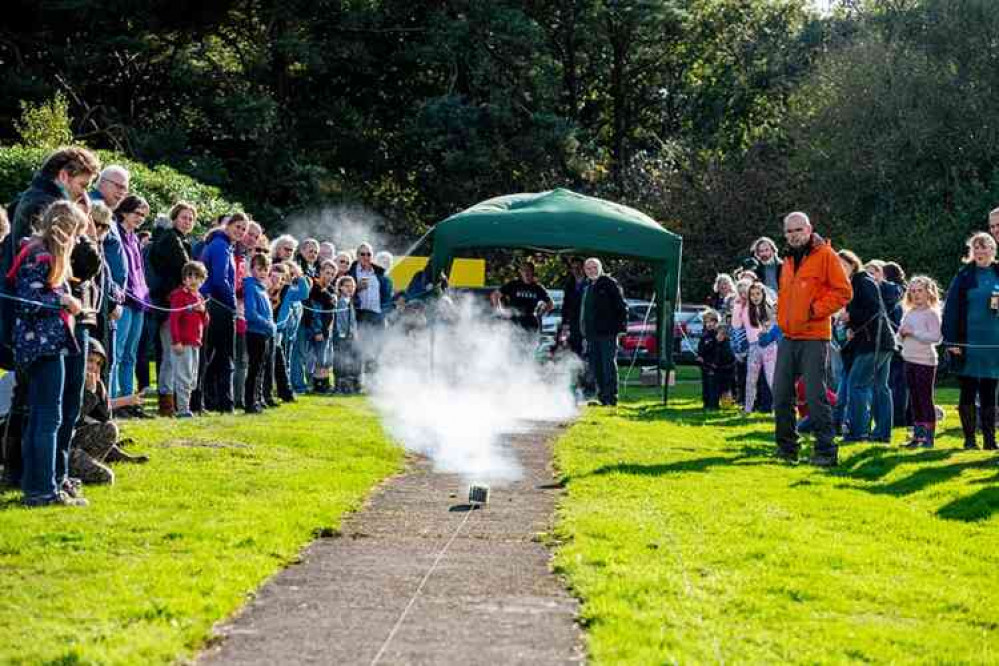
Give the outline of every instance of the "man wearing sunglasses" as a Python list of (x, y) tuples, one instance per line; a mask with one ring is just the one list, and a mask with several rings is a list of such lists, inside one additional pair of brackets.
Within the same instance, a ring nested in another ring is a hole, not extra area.
[(370, 350), (377, 348), (377, 337), (380, 330), (384, 329), (384, 317), (393, 307), (391, 298), (393, 289), (392, 282), (383, 268), (373, 263), (373, 247), (367, 242), (360, 244), (356, 251), (357, 259), (350, 267), (348, 273), (354, 278), (357, 285), (354, 300), (358, 325), (358, 337), (364, 341), (369, 355), (368, 361), (370, 365)]

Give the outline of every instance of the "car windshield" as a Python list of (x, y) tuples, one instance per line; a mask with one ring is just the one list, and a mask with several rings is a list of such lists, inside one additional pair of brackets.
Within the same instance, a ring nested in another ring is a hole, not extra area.
[(629, 305), (628, 312), (628, 317), (629, 323), (641, 323), (645, 321), (648, 312), (648, 322), (655, 322), (657, 315), (657, 309), (654, 307), (651, 308), (651, 312), (649, 312), (649, 304), (645, 303), (643, 304), (635, 304)]

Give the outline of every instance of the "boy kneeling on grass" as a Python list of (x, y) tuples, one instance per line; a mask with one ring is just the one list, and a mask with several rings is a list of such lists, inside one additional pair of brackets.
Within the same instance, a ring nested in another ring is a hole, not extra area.
[(101, 371), (106, 362), (106, 353), (99, 340), (91, 340), (89, 345), (81, 415), (72, 439), (69, 468), (71, 477), (79, 478), (83, 484), (110, 484), (114, 482), (114, 473), (106, 464), (118, 462), (143, 463), (148, 462), (148, 457), (130, 455), (119, 447), (119, 430), (112, 418), (112, 410), (127, 406), (141, 404), (141, 396), (133, 395), (110, 399), (101, 377)]

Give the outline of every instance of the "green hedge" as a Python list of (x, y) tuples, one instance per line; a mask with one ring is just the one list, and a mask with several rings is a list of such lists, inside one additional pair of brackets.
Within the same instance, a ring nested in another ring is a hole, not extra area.
[[(225, 199), (218, 188), (201, 183), (167, 166), (150, 167), (111, 151), (97, 150), (102, 165), (119, 164), (128, 169), (131, 175), (130, 191), (149, 200), (152, 215), (165, 214), (173, 204), (182, 199), (195, 204), (199, 212), (199, 222), (203, 224), (217, 215), (241, 209), (240, 204)], [(4, 207), (26, 188), (50, 151), (43, 149), (14, 146), (0, 148), (0, 202)]]

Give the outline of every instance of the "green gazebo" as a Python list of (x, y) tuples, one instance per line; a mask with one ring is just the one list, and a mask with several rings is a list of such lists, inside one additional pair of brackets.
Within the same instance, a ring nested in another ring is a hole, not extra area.
[[(631, 259), (652, 264), (655, 276), (655, 301), (658, 305), (657, 330), (660, 369), (667, 372), (673, 368), (672, 347), (673, 312), (678, 294), (682, 243), (681, 237), (667, 230), (648, 216), (629, 207), (562, 189), (547, 192), (515, 194), (490, 199), (454, 215), (437, 224), (430, 234), (433, 243), (432, 274), (449, 273), (451, 261), (464, 250), (475, 248), (513, 248), (576, 255), (601, 255)], [(664, 388), (664, 402), (668, 396), (668, 388)]]

